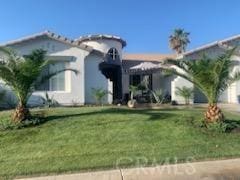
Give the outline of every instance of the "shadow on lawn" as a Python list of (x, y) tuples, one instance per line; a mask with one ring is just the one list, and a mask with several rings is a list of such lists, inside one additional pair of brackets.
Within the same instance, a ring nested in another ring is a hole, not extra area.
[[(111, 109), (106, 109), (98, 111), (88, 112), (74, 114), (56, 115), (49, 115), (45, 118), (44, 119), (43, 123), (50, 121), (61, 120), (65, 120), (68, 118), (76, 117), (80, 117), (80, 119), (81, 121), (81, 117), (87, 116), (100, 115), (110, 115), (108, 114), (115, 115), (135, 115), (133, 114), (140, 115), (145, 115), (149, 116), (148, 119), (149, 120), (153, 121), (162, 120), (168, 119), (168, 118), (176, 116), (176, 114), (174, 114), (160, 110), (141, 110), (131, 109), (127, 109), (109, 108)], [(136, 120), (138, 119), (134, 119), (132, 120)], [(169, 111), (171, 111), (170, 109)]]

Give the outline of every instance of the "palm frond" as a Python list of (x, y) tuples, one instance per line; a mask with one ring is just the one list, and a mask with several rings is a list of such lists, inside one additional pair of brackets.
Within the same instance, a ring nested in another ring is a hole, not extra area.
[(235, 81), (239, 81), (240, 79), (240, 71), (235, 72), (233, 75), (232, 74), (229, 78), (228, 85), (229, 85), (235, 82)]
[(182, 71), (187, 72), (188, 70), (188, 65), (187, 67), (188, 61), (181, 59), (182, 60), (168, 59), (163, 63), (170, 65), (175, 66), (181, 69)]
[(190, 41), (188, 37), (190, 34), (189, 32), (185, 32), (184, 29), (178, 28), (179, 29), (175, 29), (172, 35), (169, 36), (169, 44), (171, 48), (179, 54), (183, 53), (186, 49), (186, 47), (190, 42)]
[(0, 46), (0, 51), (2, 62), (2, 64), (6, 64), (12, 69), (16, 68), (17, 64), (20, 60), (21, 60), (23, 59), (19, 56), (17, 54), (14, 50), (8, 47), (6, 47)]
[(16, 78), (14, 73), (13, 73), (11, 69), (4, 65), (0, 65), (0, 79), (1, 79), (6, 83), (12, 85), (10, 84), (14, 84), (13, 82), (15, 78)]
[(16, 56), (16, 52), (12, 49), (8, 47), (4, 46), (0, 46), (0, 52), (4, 53), (6, 56)]
[[(240, 79), (240, 73), (237, 73), (231, 77), (229, 76), (232, 65), (233, 64), (231, 58), (235, 50), (236, 49), (231, 49), (222, 54), (217, 57), (213, 58), (208, 57), (203, 54), (200, 58), (196, 59), (188, 60), (167, 60), (168, 65), (172, 65), (174, 66), (166, 71), (172, 71), (172, 73), (185, 79), (193, 83), (208, 99), (209, 103), (216, 103), (221, 94), (228, 86), (232, 82)], [(181, 70), (180, 72), (174, 67), (180, 68)]]

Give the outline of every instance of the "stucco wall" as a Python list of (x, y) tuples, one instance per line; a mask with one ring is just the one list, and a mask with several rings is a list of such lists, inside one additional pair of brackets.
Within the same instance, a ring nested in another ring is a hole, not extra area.
[(159, 87), (160, 85), (160, 89), (161, 87), (166, 95), (167, 94), (171, 95), (171, 81), (175, 78), (172, 76), (164, 76), (163, 74), (159, 74), (160, 80), (159, 84), (160, 83)]
[(199, 51), (195, 52), (192, 54), (187, 55), (185, 58), (190, 59), (196, 59), (201, 58), (203, 54), (205, 54), (210, 57), (215, 57), (220, 54), (223, 53), (223, 49), (217, 46), (213, 46), (213, 47)]
[(102, 52), (106, 53), (108, 52), (110, 48), (116, 48), (119, 54), (121, 61), (122, 59), (122, 44), (120, 42), (113, 40), (106, 39), (103, 39), (99, 40), (91, 40), (83, 42), (83, 44), (84, 44), (94, 47), (94, 49), (98, 50)]
[[(54, 40), (47, 38), (41, 38), (17, 45), (11, 46), (16, 50), (22, 55), (29, 54), (32, 50), (41, 48), (47, 50), (49, 56), (70, 56), (74, 57), (73, 60), (68, 62), (68, 67), (71, 68), (76, 69), (80, 72), (77, 75), (72, 72), (65, 72), (66, 82), (69, 86), (68, 91), (60, 92), (52, 91), (48, 91), (49, 96), (52, 97), (61, 104), (66, 105), (72, 104), (73, 102), (79, 104), (84, 104), (85, 100), (84, 89), (84, 58), (90, 53), (77, 47), (73, 47), (64, 43)], [(41, 97), (45, 97), (45, 92), (34, 92), (28, 103), (32, 104), (32, 105), (41, 103)]]
[(160, 73), (153, 73), (152, 76), (152, 86), (153, 90), (160, 89), (161, 87), (162, 81)]
[(123, 73), (122, 77), (122, 81), (123, 95), (129, 93), (129, 82), (130, 84), (129, 79), (129, 74), (125, 73)]
[[(109, 90), (108, 83), (109, 83), (107, 78), (103, 75), (99, 69), (99, 63), (100, 63), (104, 60), (100, 58), (100, 57), (93, 54), (91, 54), (85, 58), (85, 103), (95, 103), (95, 100), (92, 93), (92, 88), (101, 88), (105, 90)], [(108, 96), (107, 95), (104, 99), (103, 103), (108, 103), (108, 97), (111, 98)]]
[[(174, 79), (171, 83), (171, 93), (172, 101), (176, 101), (179, 104), (185, 104), (185, 102), (184, 98), (176, 94), (177, 87), (181, 87), (180, 88), (184, 87), (184, 86), (189, 88), (193, 88), (193, 84), (190, 82), (180, 77), (178, 77)], [(193, 99), (191, 99), (190, 101), (191, 105), (193, 103)]]
[[(228, 96), (229, 102), (234, 103), (240, 103), (239, 99), (240, 97), (240, 81), (237, 81), (233, 83), (228, 89)], [(238, 56), (234, 56), (231, 58), (235, 61), (235, 65), (233, 69), (232, 70), (232, 75), (234, 75), (234, 73), (239, 72), (240, 72), (240, 57)]]

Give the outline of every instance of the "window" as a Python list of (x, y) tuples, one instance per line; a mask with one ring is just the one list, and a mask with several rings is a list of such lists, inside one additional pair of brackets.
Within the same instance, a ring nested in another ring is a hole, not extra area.
[[(65, 72), (62, 72), (52, 77), (49, 81), (50, 84), (49, 84), (51, 92), (52, 91), (65, 91)], [(52, 73), (65, 69), (65, 63), (54, 63), (56, 64), (51, 64), (49, 67), (49, 72)]]
[(118, 52), (116, 48), (112, 48), (107, 52), (109, 53), (107, 53), (109, 57), (113, 60), (115, 60), (119, 58), (119, 56)]
[(141, 82), (141, 76), (139, 75), (130, 75), (130, 85), (138, 86)]
[(130, 75), (130, 85), (132, 85), (137, 86), (141, 84), (142, 85), (147, 86), (151, 91), (152, 89), (152, 74), (148, 74), (146, 75)]
[[(65, 91), (65, 72), (62, 72), (54, 76), (48, 80), (39, 87), (36, 89), (39, 91)], [(48, 74), (49, 74), (62, 70), (66, 68), (66, 63), (61, 62), (57, 62), (57, 63), (52, 64), (47, 67), (47, 68), (43, 70), (42, 75), (44, 76)]]

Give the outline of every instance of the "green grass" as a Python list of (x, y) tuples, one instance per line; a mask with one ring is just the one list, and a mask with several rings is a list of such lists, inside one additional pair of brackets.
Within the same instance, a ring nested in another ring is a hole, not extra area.
[[(47, 110), (48, 116), (48, 121), (41, 125), (36, 127), (31, 127), (23, 129), (0, 132), (0, 177), (12, 177), (30, 175), (58, 173), (110, 168), (117, 168), (119, 164), (122, 167), (145, 165), (152, 165), (176, 161), (181, 162), (190, 159), (196, 160), (237, 157), (240, 157), (240, 141), (239, 134), (226, 133), (226, 134), (209, 133), (195, 126), (190, 122), (193, 120), (198, 120), (203, 117), (202, 109), (184, 109), (180, 110), (174, 109), (150, 110), (131, 110), (123, 108), (103, 107), (84, 107), (80, 108), (59, 108)], [(227, 119), (236, 120), (240, 119), (240, 115), (227, 113)], [(9, 111), (0, 112), (1, 120), (9, 119)]]

